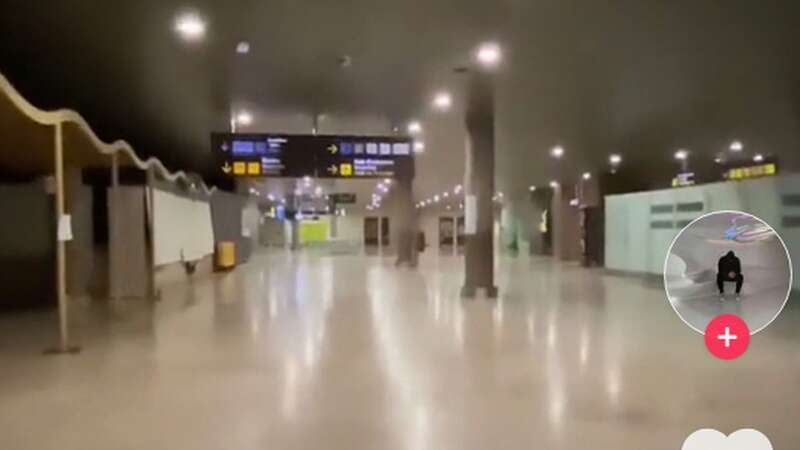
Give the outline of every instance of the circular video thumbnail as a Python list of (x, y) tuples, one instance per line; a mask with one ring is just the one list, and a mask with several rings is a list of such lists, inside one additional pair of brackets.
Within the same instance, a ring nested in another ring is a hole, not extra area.
[(780, 313), (789, 297), (792, 284), (792, 268), (789, 253), (784, 243), (775, 230), (762, 220), (750, 214), (737, 211), (718, 211), (700, 217), (685, 227), (671, 243), (664, 266), (664, 285), (670, 304), (682, 320), (692, 328), (702, 334), (712, 319), (723, 314), (733, 314), (743, 319), (752, 334), (759, 332), (771, 323)]

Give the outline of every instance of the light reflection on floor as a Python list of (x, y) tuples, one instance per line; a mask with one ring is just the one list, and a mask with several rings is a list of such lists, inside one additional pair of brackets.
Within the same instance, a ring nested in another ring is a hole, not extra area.
[(43, 357), (38, 353), (55, 338), (52, 316), (40, 312), (0, 316), (0, 448), (78, 450), (120, 448), (177, 449), (488, 449), (627, 449), (676, 448), (695, 428), (712, 427), (728, 432), (752, 426), (768, 433), (776, 448), (792, 448), (800, 437), (800, 429), (794, 425), (794, 414), (800, 407), (798, 343), (800, 339), (800, 313), (790, 305), (774, 325), (752, 339), (750, 352), (740, 360), (726, 363), (709, 358), (700, 335), (690, 330), (673, 314), (659, 283), (610, 275), (542, 258), (502, 259), (497, 266), (501, 297), (497, 302), (458, 299), (462, 260), (449, 256), (423, 256), (420, 270), (396, 269), (391, 258), (278, 253), (260, 256), (235, 272), (164, 288), (162, 302), (153, 307), (139, 301), (77, 310), (74, 331), (85, 348), (78, 357)]

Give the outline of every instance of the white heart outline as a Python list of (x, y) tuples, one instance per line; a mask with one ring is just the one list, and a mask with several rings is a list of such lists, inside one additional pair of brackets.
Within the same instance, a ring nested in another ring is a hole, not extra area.
[(760, 431), (750, 428), (746, 428), (740, 429), (728, 435), (714, 429), (707, 428), (698, 430), (689, 435), (682, 445), (681, 450), (774, 450), (769, 438)]

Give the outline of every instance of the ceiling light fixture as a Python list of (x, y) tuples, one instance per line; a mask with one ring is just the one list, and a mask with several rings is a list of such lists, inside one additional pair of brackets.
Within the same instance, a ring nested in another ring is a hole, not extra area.
[(238, 113), (236, 117), (236, 120), (237, 124), (247, 126), (252, 124), (253, 119), (252, 115), (248, 112), (247, 111), (243, 111), (239, 113)]
[(493, 42), (488, 42), (480, 45), (477, 50), (475, 56), (477, 60), (483, 67), (490, 68), (496, 67), (500, 62), (502, 58), (502, 51), (499, 45)]
[(452, 99), (451, 95), (447, 92), (442, 91), (436, 94), (433, 101), (433, 104), (435, 108), (441, 111), (445, 111), (449, 110), (452, 105)]
[(185, 41), (200, 41), (205, 35), (207, 26), (205, 22), (198, 14), (189, 12), (179, 15), (175, 20), (174, 29)]
[(241, 55), (248, 54), (250, 51), (250, 43), (247, 41), (242, 40), (238, 43), (236, 47), (236, 52), (239, 54), (243, 54)]
[(410, 134), (418, 134), (422, 132), (422, 126), (419, 121), (414, 120), (408, 123), (407, 130)]

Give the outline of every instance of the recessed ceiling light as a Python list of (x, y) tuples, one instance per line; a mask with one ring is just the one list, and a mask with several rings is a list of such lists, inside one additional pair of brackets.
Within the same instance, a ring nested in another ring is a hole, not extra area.
[(204, 20), (197, 13), (183, 13), (176, 18), (174, 28), (177, 33), (184, 39), (188, 41), (200, 41), (205, 35), (207, 26)]
[(236, 117), (236, 120), (237, 124), (238, 124), (246, 126), (252, 124), (253, 119), (252, 116), (249, 112), (243, 111), (239, 113), (238, 113)]
[(502, 57), (502, 52), (500, 46), (492, 42), (481, 44), (476, 52), (476, 58), (481, 65), (488, 68), (494, 67), (498, 65)]
[(247, 41), (242, 40), (238, 43), (236, 47), (236, 52), (239, 54), (248, 54), (250, 51), (250, 43)]
[(440, 92), (435, 95), (433, 102), (434, 107), (439, 110), (444, 111), (449, 110), (452, 104), (452, 98), (450, 94), (446, 92)]

